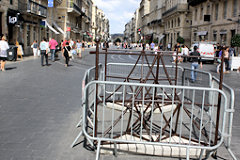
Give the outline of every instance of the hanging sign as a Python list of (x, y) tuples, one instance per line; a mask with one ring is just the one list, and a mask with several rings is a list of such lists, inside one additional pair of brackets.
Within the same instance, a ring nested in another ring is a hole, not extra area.
[(53, 2), (54, 4), (53, 0), (48, 0), (48, 5), (49, 9), (51, 7), (53, 7)]
[(71, 31), (71, 27), (67, 27), (66, 31)]

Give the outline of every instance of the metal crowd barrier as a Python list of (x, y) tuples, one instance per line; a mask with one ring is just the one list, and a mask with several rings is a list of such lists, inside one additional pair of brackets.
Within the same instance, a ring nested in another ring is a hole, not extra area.
[[(86, 142), (97, 149), (96, 158), (99, 160), (100, 148), (111, 150), (115, 153), (119, 150), (128, 151), (134, 150), (138, 152), (139, 148), (143, 147), (141, 154), (158, 155), (162, 156), (194, 158), (202, 159), (203, 157), (207, 158), (211, 154), (216, 151), (223, 143), (231, 155), (233, 159), (236, 159), (230, 148), (232, 128), (232, 122), (234, 110), (234, 91), (228, 86), (223, 83), (223, 90), (219, 90), (219, 80), (214, 77), (208, 72), (197, 70), (199, 76), (198, 83), (193, 84), (189, 82), (191, 69), (178, 67), (179, 73), (178, 85), (165, 85), (164, 81), (161, 85), (152, 84), (151, 77), (149, 83), (136, 83), (142, 80), (148, 73), (143, 70), (150, 66), (144, 65), (137, 65), (136, 73), (132, 73), (132, 77), (127, 76), (127, 72), (123, 72), (134, 65), (132, 64), (109, 63), (105, 74), (102, 65), (99, 65), (99, 73), (100, 77), (98, 81), (95, 81), (95, 67), (88, 70), (83, 81), (84, 94), (83, 99), (83, 113), (80, 121), (77, 126), (82, 126), (82, 130), (72, 144), (73, 147), (82, 134)], [(216, 129), (217, 113), (218, 95), (222, 97), (219, 127)], [(175, 66), (165, 66), (170, 74), (171, 67), (175, 70)], [(166, 78), (164, 74), (160, 74), (160, 79)], [(122, 82), (124, 76), (129, 78)], [(145, 148), (152, 148), (150, 151)], [(139, 71), (144, 74), (139, 75)]]
[[(92, 81), (85, 87), (85, 95), (88, 95), (85, 100), (85, 104), (83, 110), (83, 125), (82, 127), (83, 133), (89, 143), (93, 146), (97, 145), (96, 159), (99, 159), (100, 148), (108, 147), (112, 145), (114, 150), (117, 151), (117, 143), (119, 149), (125, 150), (118, 145), (123, 144), (142, 144), (146, 146), (162, 146), (154, 148), (159, 151), (163, 147), (160, 152), (168, 151), (170, 156), (185, 156), (188, 160), (192, 154), (201, 159), (203, 155), (208, 156), (210, 152), (216, 150), (223, 142), (225, 130), (225, 119), (227, 112), (227, 98), (224, 92), (220, 90), (212, 88), (206, 88), (179, 86), (145, 84), (127, 83), (100, 81)], [(221, 107), (223, 112), (220, 133), (222, 134), (216, 144), (214, 141), (217, 131), (215, 127), (216, 121), (216, 102), (219, 93), (222, 98), (222, 102)], [(163, 96), (167, 90), (172, 92), (172, 96), (179, 90), (181, 90), (181, 94), (171, 99), (164, 98), (165, 96), (156, 97), (155, 94), (161, 92)], [(96, 97), (96, 86), (101, 86), (102, 94), (100, 95), (101, 99)], [(109, 86), (113, 86), (112, 95), (109, 99), (110, 94), (104, 90)], [(118, 88), (118, 94), (121, 94), (122, 99), (115, 99), (115, 92)], [(170, 106), (169, 112), (164, 113), (162, 109), (166, 106)], [(185, 98), (187, 91), (192, 92), (191, 97)], [(209, 96), (212, 96), (212, 102), (207, 101)], [(94, 89), (90, 93), (88, 88)], [(151, 150), (148, 154), (153, 154)], [(147, 98), (151, 95), (152, 98)]]

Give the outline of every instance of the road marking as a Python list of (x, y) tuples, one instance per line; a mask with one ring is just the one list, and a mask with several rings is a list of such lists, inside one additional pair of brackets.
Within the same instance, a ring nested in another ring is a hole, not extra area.
[(119, 55), (118, 58), (122, 60), (126, 60), (120, 56), (122, 55)]
[(115, 60), (114, 55), (112, 55), (111, 58), (112, 59), (114, 60), (114, 58)]

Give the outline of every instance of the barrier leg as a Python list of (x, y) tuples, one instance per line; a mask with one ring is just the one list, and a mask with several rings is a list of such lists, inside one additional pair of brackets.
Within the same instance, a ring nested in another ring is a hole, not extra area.
[(189, 160), (189, 148), (186, 148), (186, 160)]
[(201, 149), (200, 156), (199, 155), (199, 160), (202, 160), (202, 156), (203, 156), (204, 149)]
[(98, 142), (96, 156), (96, 160), (99, 160), (100, 156), (100, 147), (101, 141), (99, 140)]
[(114, 144), (114, 156), (117, 157), (117, 146), (115, 141)]
[(230, 148), (228, 148), (228, 152), (229, 152), (233, 159), (233, 160), (237, 160), (236, 156), (235, 156)]
[(72, 149), (75, 145), (77, 141), (82, 135), (82, 130), (75, 139), (71, 146)]

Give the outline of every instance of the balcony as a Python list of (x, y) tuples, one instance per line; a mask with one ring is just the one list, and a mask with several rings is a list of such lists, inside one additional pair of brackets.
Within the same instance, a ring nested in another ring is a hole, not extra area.
[(19, 9), (19, 11), (23, 13), (27, 13), (39, 16), (45, 18), (47, 17), (47, 7), (38, 3), (35, 2), (31, 0), (28, 0), (26, 4), (25, 0), (24, 2), (19, 1), (18, 5)]
[(188, 0), (188, 4), (191, 6), (195, 6), (207, 1), (208, 0)]
[(163, 17), (170, 15), (177, 12), (183, 12), (188, 11), (188, 4), (177, 4), (177, 5), (169, 9), (162, 14)]
[(81, 15), (83, 14), (83, 12), (80, 7), (71, 0), (69, 0), (67, 3), (68, 13), (74, 12), (75, 13)]
[(55, 0), (56, 4), (59, 5), (61, 4), (63, 0)]

